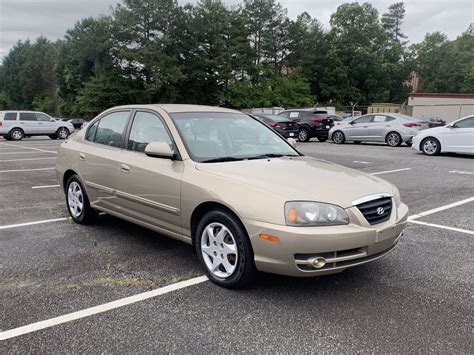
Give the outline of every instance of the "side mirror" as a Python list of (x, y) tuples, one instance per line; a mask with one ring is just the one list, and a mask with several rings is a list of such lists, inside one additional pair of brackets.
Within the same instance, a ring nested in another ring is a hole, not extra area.
[(455, 129), (453, 128), (457, 128), (456, 124), (450, 124), (449, 126), (448, 124), (448, 128)]
[(349, 124), (352, 125), (356, 124), (356, 122), (354, 121), (350, 121)]
[(176, 156), (176, 155), (172, 150), (167, 143), (163, 142), (150, 142), (145, 148), (145, 154), (151, 157), (155, 157), (160, 158), (169, 159), (173, 160)]
[(294, 148), (296, 149), (297, 145), (297, 141), (293, 138), (288, 138), (287, 140), (290, 145)]

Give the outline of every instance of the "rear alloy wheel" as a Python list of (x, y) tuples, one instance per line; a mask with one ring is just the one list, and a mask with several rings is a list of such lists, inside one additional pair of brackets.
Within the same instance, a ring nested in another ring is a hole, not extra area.
[(343, 144), (345, 141), (345, 137), (344, 133), (340, 131), (337, 131), (332, 134), (332, 141), (336, 144)]
[(433, 156), (437, 155), (440, 153), (441, 147), (440, 142), (435, 138), (430, 137), (425, 139), (424, 139), (421, 144), (421, 148), (422, 152), (426, 155)]
[(16, 141), (22, 140), (24, 137), (24, 133), (21, 129), (15, 128), (10, 133), (10, 139)]
[(68, 181), (66, 185), (66, 200), (68, 208), (69, 213), (74, 222), (81, 224), (86, 224), (91, 223), (94, 219), (96, 215), (95, 211), (90, 205), (88, 197), (86, 192), (84, 188), (77, 175), (73, 175)]
[(227, 288), (241, 288), (249, 284), (253, 279), (256, 272), (252, 247), (246, 232), (239, 221), (231, 214), (223, 210), (215, 210), (207, 213), (202, 219), (197, 227), (195, 245), (198, 258), (208, 277), (214, 283)]
[(300, 128), (299, 132), (298, 133), (298, 141), (303, 142), (308, 142), (310, 139), (310, 133), (308, 129), (306, 128)]
[(389, 146), (393, 147), (397, 147), (401, 145), (402, 141), (402, 139), (399, 133), (395, 132), (390, 132), (386, 137), (386, 142)]
[(69, 130), (67, 128), (63, 127), (59, 128), (56, 134), (56, 136), (60, 139), (66, 139), (70, 134)]

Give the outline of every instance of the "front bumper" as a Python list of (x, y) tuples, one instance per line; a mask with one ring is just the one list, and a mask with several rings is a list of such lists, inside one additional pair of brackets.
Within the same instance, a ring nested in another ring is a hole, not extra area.
[[(249, 234), (254, 251), (256, 268), (261, 271), (292, 276), (315, 276), (339, 272), (347, 268), (375, 260), (389, 253), (397, 244), (405, 228), (408, 215), (408, 207), (403, 204), (393, 211), (389, 220), (374, 226), (370, 226), (356, 206), (346, 210), (351, 221), (350, 225), (323, 227), (295, 227), (271, 224), (263, 222), (245, 219), (244, 224)], [(259, 234), (264, 234), (278, 237), (280, 242), (271, 242), (260, 238)], [(315, 267), (316, 260), (324, 257), (325, 265), (319, 268)]]

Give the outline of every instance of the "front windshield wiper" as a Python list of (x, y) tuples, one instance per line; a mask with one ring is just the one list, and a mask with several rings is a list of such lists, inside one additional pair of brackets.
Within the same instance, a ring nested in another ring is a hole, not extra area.
[(299, 155), (287, 154), (281, 154), (269, 153), (267, 154), (263, 154), (249, 157), (245, 158), (249, 160), (252, 159), (260, 159), (273, 158), (277, 158), (287, 156), (292, 157), (296, 157)]
[(226, 157), (221, 157), (209, 159), (201, 161), (201, 163), (209, 163), (222, 162), (239, 161), (244, 160), (244, 158), (239, 158), (228, 156)]

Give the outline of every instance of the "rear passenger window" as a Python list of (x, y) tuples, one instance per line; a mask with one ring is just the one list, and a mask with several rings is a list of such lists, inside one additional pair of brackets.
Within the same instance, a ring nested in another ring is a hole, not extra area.
[(133, 121), (127, 145), (127, 149), (144, 153), (145, 148), (149, 143), (156, 142), (164, 142), (171, 146), (172, 145), (172, 141), (161, 119), (154, 114), (146, 112), (137, 112)]
[(386, 116), (381, 115), (377, 115), (375, 116), (374, 117), (373, 122), (384, 122), (388, 121)]
[(111, 113), (101, 118), (98, 123), (97, 130), (95, 134), (94, 142), (114, 147), (121, 147), (122, 136), (127, 120), (129, 113), (128, 111), (122, 111), (118, 112)]
[(4, 120), (8, 120), (12, 121), (16, 120), (17, 114), (16, 112), (6, 112), (4, 116)]
[(31, 112), (20, 112), (20, 121), (36, 121), (37, 119), (35, 113)]

